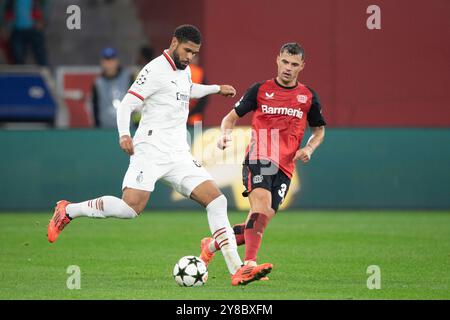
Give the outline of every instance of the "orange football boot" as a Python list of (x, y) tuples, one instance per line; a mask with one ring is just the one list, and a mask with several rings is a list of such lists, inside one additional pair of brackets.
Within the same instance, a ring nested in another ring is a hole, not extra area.
[(264, 277), (272, 271), (273, 265), (269, 263), (264, 263), (264, 264), (253, 266), (249, 265), (245, 265), (240, 268), (232, 277), (232, 286), (242, 285), (246, 285), (252, 281), (259, 280)]
[(201, 240), (201, 250), (200, 259), (204, 262), (207, 267), (213, 258), (215, 254), (214, 252), (210, 252), (209, 247), (209, 243), (210, 245), (211, 241), (215, 241), (214, 238), (208, 237), (206, 237)]
[(57, 202), (53, 216), (49, 223), (48, 228), (48, 234), (47, 232), (48, 241), (52, 243), (55, 242), (59, 235), (66, 225), (70, 223), (71, 219), (67, 216), (66, 212), (66, 208), (70, 201), (62, 200)]

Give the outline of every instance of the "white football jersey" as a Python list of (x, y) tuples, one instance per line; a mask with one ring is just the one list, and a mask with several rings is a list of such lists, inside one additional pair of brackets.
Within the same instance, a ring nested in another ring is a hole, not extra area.
[(184, 70), (177, 69), (172, 59), (165, 51), (162, 55), (154, 59), (143, 68), (128, 92), (134, 95), (143, 101), (143, 105), (142, 114), (139, 126), (133, 138), (134, 144), (145, 141), (163, 152), (184, 151), (189, 150), (189, 145), (187, 141), (187, 130), (186, 125), (189, 112), (189, 102), (191, 89), (192, 85), (191, 74), (189, 66)]

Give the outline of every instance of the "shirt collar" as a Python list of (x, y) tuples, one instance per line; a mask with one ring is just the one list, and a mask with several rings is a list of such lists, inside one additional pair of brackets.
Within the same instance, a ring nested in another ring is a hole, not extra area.
[(169, 63), (174, 71), (178, 70), (177, 69), (175, 64), (173, 60), (168, 53), (168, 50), (164, 50), (163, 54), (166, 59)]

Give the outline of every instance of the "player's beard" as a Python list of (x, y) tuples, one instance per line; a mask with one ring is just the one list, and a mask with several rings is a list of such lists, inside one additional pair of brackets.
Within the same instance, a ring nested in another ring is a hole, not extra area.
[(189, 65), (183, 65), (180, 60), (180, 58), (177, 52), (178, 47), (174, 50), (173, 55), (173, 59), (175, 64), (177, 68), (177, 69), (182, 70), (187, 69), (185, 68)]

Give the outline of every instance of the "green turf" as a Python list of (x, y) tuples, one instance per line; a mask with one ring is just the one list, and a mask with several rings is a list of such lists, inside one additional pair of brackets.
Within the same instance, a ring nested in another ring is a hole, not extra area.
[[(280, 212), (265, 232), (259, 261), (274, 263), (274, 269), (270, 275), (270, 281), (253, 283), (244, 287), (232, 287), (222, 256), (218, 254), (209, 269), (209, 280), (205, 286), (194, 288), (178, 287), (172, 277), (172, 268), (180, 256), (199, 254), (199, 240), (209, 233), (205, 212), (147, 212), (135, 220), (96, 220), (84, 218), (74, 221), (62, 234), (56, 243), (50, 245), (46, 240), (46, 224), (49, 214), (0, 214), (0, 299), (450, 299), (450, 212)], [(81, 290), (70, 290), (66, 288), (67, 268), (70, 264), (81, 267)], [(366, 285), (367, 277), (366, 270), (369, 265), (378, 265), (381, 269), (381, 290), (369, 290)], [(243, 213), (234, 213), (229, 215), (232, 223), (239, 223), (244, 217)]]

